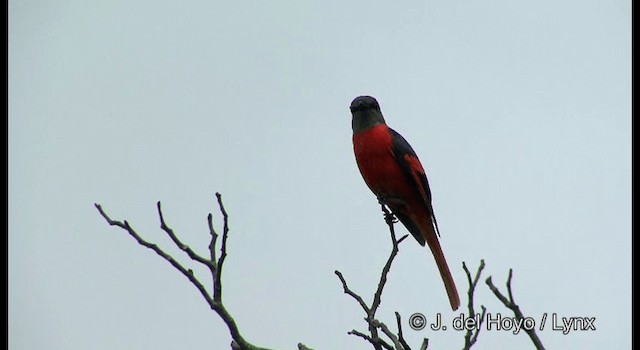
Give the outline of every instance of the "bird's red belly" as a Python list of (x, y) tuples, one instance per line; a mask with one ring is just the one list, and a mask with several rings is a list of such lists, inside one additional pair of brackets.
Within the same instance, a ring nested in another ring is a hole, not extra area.
[(412, 200), (415, 195), (413, 190), (409, 184), (408, 179), (392, 153), (392, 138), (385, 125), (379, 125), (366, 131), (353, 135), (353, 141), (354, 151), (358, 167), (368, 187), (379, 197), (395, 197), (405, 201)]

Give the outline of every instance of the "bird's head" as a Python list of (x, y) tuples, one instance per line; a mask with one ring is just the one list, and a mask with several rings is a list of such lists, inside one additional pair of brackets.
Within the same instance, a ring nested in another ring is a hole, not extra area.
[(350, 105), (350, 109), (352, 116), (352, 128), (354, 133), (365, 131), (379, 124), (385, 124), (384, 118), (381, 112), (380, 107), (376, 99), (370, 96), (359, 96), (354, 99)]

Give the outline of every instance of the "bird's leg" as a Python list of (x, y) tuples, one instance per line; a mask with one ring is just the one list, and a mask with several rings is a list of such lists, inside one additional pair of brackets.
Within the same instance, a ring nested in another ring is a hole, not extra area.
[(394, 203), (400, 200), (391, 196), (379, 195), (377, 198), (383, 212), (384, 217), (385, 221), (388, 225), (392, 225), (398, 222), (398, 220), (392, 211), (388, 203)]
[(384, 204), (383, 207), (384, 214), (383, 214), (385, 222), (389, 225), (392, 225), (398, 222), (398, 220), (394, 214), (392, 212), (388, 211), (384, 211)]

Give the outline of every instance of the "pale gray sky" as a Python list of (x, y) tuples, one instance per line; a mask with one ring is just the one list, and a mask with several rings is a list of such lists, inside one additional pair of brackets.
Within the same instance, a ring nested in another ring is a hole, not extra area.
[[(359, 175), (352, 153), (349, 102), (360, 94), (377, 96), (388, 123), (407, 138), (427, 168), (445, 253), (465, 302), (466, 280), (460, 262), (476, 266), (483, 257), (496, 284), (504, 285), (509, 267), (514, 269), (514, 293), (525, 314), (539, 320), (544, 313), (595, 318), (596, 331), (561, 333), (548, 327), (539, 334), (548, 349), (631, 348), (631, 1), (370, 1), (217, 2), (213, 1), (9, 1), (9, 349), (228, 349), (229, 332), (184, 277), (122, 232), (107, 226), (92, 205), (101, 202), (112, 217), (129, 220), (147, 239), (172, 247), (159, 228), (154, 202), (163, 201), (167, 221), (188, 243), (204, 252), (208, 236), (205, 214), (216, 211), (214, 192), (221, 191), (230, 214), (232, 231), (224, 280), (226, 302), (248, 340), (265, 347), (294, 348), (299, 341), (318, 349), (370, 348), (366, 343), (345, 333), (353, 328), (365, 330), (360, 308), (343, 293), (333, 270), (340, 269), (354, 289), (370, 299), (389, 248), (388, 233), (377, 204)], [(439, 311), (447, 322), (454, 318), (430, 252), (407, 240), (393, 268), (378, 317), (393, 326), (395, 310), (405, 317), (416, 311), (432, 317)], [(526, 335), (484, 329), (474, 349), (529, 348)], [(413, 331), (405, 326), (406, 337), (417, 346), (422, 337), (430, 337), (433, 349), (462, 348), (463, 331)], [(509, 314), (482, 283), (475, 300), (494, 313)]]

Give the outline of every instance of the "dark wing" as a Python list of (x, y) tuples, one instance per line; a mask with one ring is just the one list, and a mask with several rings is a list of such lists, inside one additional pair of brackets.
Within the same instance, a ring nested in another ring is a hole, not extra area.
[[(440, 236), (436, 218), (431, 203), (431, 193), (428, 181), (424, 170), (415, 152), (406, 140), (398, 133), (394, 129), (388, 128), (393, 140), (392, 149), (395, 158), (398, 162), (411, 183), (415, 186), (416, 190), (420, 193), (422, 200), (428, 211), (435, 226), (436, 233)], [(401, 222), (406, 226), (409, 231), (413, 233), (411, 229), (404, 221), (411, 221), (396, 214)], [(416, 226), (412, 222), (411, 226)]]

